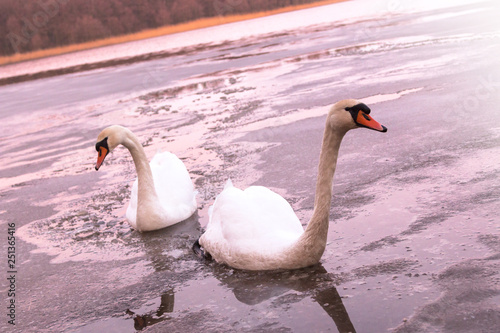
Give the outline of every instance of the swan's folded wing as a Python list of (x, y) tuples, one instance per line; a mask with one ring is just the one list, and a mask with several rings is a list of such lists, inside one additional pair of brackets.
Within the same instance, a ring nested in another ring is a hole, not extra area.
[(155, 184), (155, 188), (161, 205), (169, 217), (180, 221), (185, 219), (192, 215), (196, 209), (196, 192), (188, 172), (183, 162), (176, 156), (168, 151), (155, 155), (150, 164)]
[(218, 197), (214, 206), (207, 232), (213, 237), (219, 232), (221, 238), (219, 243), (227, 243), (233, 250), (246, 252), (267, 251), (277, 250), (294, 242), (303, 232), (303, 228), (288, 202), (276, 193), (264, 187), (255, 186), (242, 191), (233, 187), (225, 189)]
[(283, 197), (271, 190), (262, 186), (251, 186), (244, 191), (251, 202), (252, 202), (259, 219), (265, 224), (269, 231), (273, 233), (288, 232), (292, 234), (302, 234), (304, 230), (292, 207)]

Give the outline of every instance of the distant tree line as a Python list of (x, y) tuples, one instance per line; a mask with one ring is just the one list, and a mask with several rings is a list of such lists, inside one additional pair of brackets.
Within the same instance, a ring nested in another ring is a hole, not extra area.
[(255, 12), (274, 9), (287, 6), (314, 2), (319, 0), (144, 0), (140, 1), (136, 0), (0, 0), (0, 55), (8, 55), (85, 42), (115, 36), (137, 32), (143, 30), (190, 21), (198, 18)]

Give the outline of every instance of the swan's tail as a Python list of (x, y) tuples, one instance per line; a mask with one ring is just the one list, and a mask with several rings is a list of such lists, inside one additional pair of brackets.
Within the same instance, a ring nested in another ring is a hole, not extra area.
[(211, 255), (202, 248), (199, 242), (199, 237), (194, 244), (193, 243), (192, 249), (196, 256), (200, 258), (200, 259), (211, 260), (213, 260), (212, 259)]
[(224, 187), (224, 189), (231, 187), (233, 187), (233, 184), (231, 179), (229, 177)]

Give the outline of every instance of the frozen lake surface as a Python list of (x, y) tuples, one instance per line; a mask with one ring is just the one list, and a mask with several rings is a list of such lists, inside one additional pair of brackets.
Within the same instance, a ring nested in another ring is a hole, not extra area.
[[(110, 332), (198, 332), (496, 332), (500, 331), (500, 221), (500, 106), (500, 40), (499, 7), (494, 1), (422, 1), (417, 5), (402, 1), (352, 1), (343, 3), (2, 67), (0, 78), (72, 67), (72, 73), (0, 86), (0, 223), (16, 222), (18, 242), (18, 327), (19, 331)], [(349, 133), (342, 144), (334, 183), (328, 243), (320, 265), (290, 272), (244, 272), (197, 260), (190, 248), (208, 222), (208, 209), (230, 176), (236, 186), (265, 185), (286, 197), (305, 226), (312, 213), (318, 155), (328, 106), (343, 98), (357, 98), (370, 105), (374, 118), (389, 128), (386, 134), (357, 130)], [(118, 147), (97, 173), (95, 169), (95, 139), (102, 128), (115, 123), (129, 127), (140, 137), (150, 158), (159, 150), (170, 150), (184, 160), (198, 191), (199, 213), (174, 227), (141, 235), (128, 226), (124, 214), (135, 171), (127, 150)], [(0, 331), (12, 329), (2, 320)], [(83, 70), (87, 64), (97, 64), (93, 70)], [(7, 242), (2, 242), (2, 252), (7, 253)]]

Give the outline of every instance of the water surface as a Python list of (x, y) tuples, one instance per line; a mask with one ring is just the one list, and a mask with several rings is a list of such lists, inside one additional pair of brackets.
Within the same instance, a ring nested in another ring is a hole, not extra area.
[[(471, 1), (392, 5), (388, 3), (353, 1), (320, 8), (165, 37), (183, 42), (167, 44), (157, 39), (89, 51), (57, 59), (63, 67), (102, 59), (165, 51), (164, 57), (1, 86), (0, 217), (2, 225), (13, 220), (17, 226), (19, 261), (18, 323), (22, 331), (119, 332), (209, 331), (356, 332), (497, 332), (499, 328), (499, 212), (500, 95), (498, 7), (492, 2)], [(230, 176), (236, 186), (265, 185), (286, 197), (305, 226), (311, 215), (317, 164), (325, 115), (330, 104), (349, 96), (369, 103), (375, 118), (390, 129), (386, 135), (361, 129), (348, 134), (342, 144), (334, 187), (327, 248), (319, 266), (288, 272), (244, 272), (197, 260), (189, 248), (208, 222), (207, 210)], [(199, 213), (188, 220), (165, 230), (142, 235), (130, 229), (124, 217), (130, 186), (136, 174), (126, 149), (118, 148), (95, 173), (95, 139), (102, 128), (117, 123), (129, 127), (140, 137), (150, 158), (159, 150), (170, 150), (183, 159), (199, 192)], [(24, 63), (15, 72), (47, 70), (53, 58), (35, 65)], [(2, 321), (2, 332), (10, 328)]]

